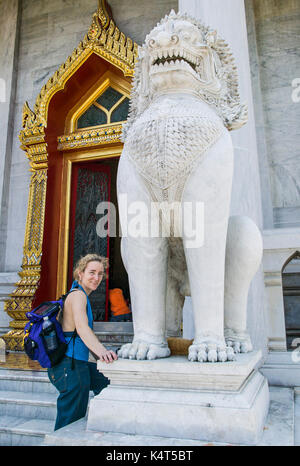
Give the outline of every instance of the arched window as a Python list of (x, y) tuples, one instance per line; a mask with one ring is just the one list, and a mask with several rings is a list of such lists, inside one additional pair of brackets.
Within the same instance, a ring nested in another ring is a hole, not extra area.
[(285, 317), (286, 334), (287, 344), (287, 349), (292, 350), (299, 346), (300, 340), (300, 252), (296, 251), (287, 261), (282, 270), (282, 279), (283, 293)]
[(84, 129), (97, 126), (108, 125), (114, 123), (126, 121), (127, 119), (129, 108), (129, 98), (121, 92), (110, 85), (97, 97), (83, 114), (77, 119), (77, 129)]

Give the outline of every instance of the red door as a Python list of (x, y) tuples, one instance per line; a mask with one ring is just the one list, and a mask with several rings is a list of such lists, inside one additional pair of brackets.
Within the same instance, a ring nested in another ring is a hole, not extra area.
[[(99, 203), (104, 202), (110, 202), (111, 178), (110, 166), (104, 164), (100, 162), (93, 162), (89, 163), (83, 163), (73, 164), (72, 175), (72, 185), (70, 215), (69, 261), (68, 276), (68, 285), (69, 289), (73, 280), (73, 270), (78, 260), (83, 256), (90, 253), (95, 253), (105, 257), (109, 257), (109, 212), (106, 213), (108, 220), (106, 237), (100, 237), (97, 233), (96, 225), (101, 216), (96, 213)], [(90, 299), (95, 321), (108, 321), (108, 278), (100, 284), (97, 290), (90, 295)]]

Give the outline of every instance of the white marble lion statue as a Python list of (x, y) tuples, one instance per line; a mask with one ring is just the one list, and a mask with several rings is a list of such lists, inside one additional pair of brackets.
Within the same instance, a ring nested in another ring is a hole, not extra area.
[[(180, 335), (181, 316), (185, 295), (192, 298), (195, 334), (187, 356), (190, 361), (208, 362), (222, 362), (235, 360), (235, 353), (252, 351), (252, 345), (247, 329), (247, 299), (250, 283), (260, 264), (262, 252), (262, 242), (260, 232), (252, 220), (246, 217), (229, 216), (233, 171), (233, 146), (229, 131), (239, 128), (247, 122), (247, 106), (240, 103), (236, 68), (227, 44), (213, 31), (186, 15), (172, 11), (149, 34), (139, 52), (139, 58), (135, 72), (129, 117), (123, 131), (124, 147), (119, 163), (117, 184), (122, 235), (122, 256), (129, 278), (134, 330), (133, 342), (121, 347), (118, 357), (143, 360), (168, 357), (170, 353), (166, 337)], [(144, 206), (144, 219), (153, 227), (153, 212), (159, 210), (159, 234), (154, 235), (128, 228), (128, 212), (133, 213), (138, 206)], [(185, 228), (186, 210), (192, 215), (198, 229), (193, 232), (204, 240), (191, 242), (191, 231)], [(179, 207), (180, 215), (174, 215), (168, 224), (171, 205)], [(201, 231), (196, 219), (197, 212), (202, 219)]]

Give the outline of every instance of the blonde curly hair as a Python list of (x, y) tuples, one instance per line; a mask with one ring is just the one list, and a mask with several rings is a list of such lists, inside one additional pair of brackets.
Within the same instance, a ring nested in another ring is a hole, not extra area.
[(109, 261), (108, 258), (94, 254), (88, 254), (85, 256), (80, 258), (76, 264), (74, 269), (73, 271), (73, 275), (74, 279), (78, 281), (80, 279), (79, 274), (79, 273), (84, 272), (89, 262), (96, 261), (102, 264), (104, 269), (104, 274), (103, 278), (107, 278), (107, 270), (109, 265)]

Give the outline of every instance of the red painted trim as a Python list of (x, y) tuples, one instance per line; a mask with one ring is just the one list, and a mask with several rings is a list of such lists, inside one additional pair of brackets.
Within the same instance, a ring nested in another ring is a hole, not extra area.
[(75, 220), (76, 209), (77, 197), (77, 192), (78, 172), (79, 168), (78, 164), (72, 164), (71, 188), (71, 198), (69, 228), (70, 228), (69, 239), (69, 252), (68, 275), (68, 289), (70, 289), (73, 279), (74, 256), (74, 242)]

